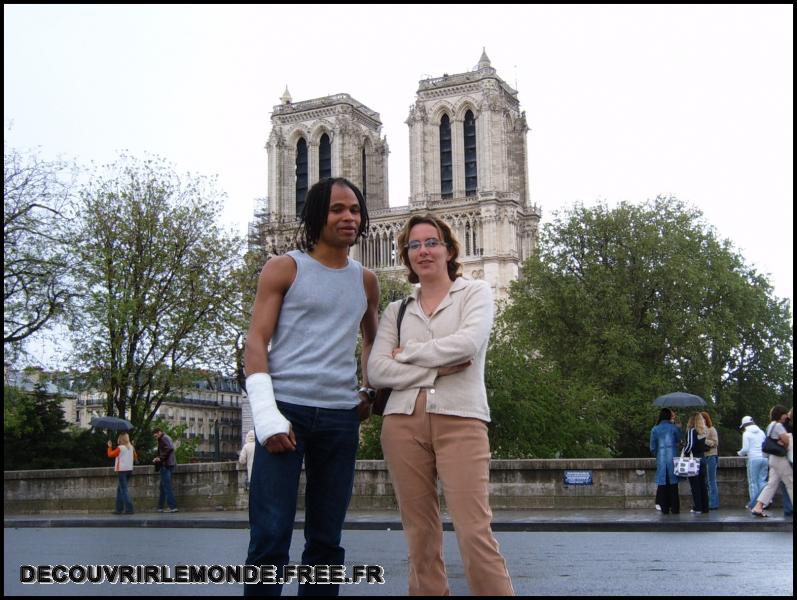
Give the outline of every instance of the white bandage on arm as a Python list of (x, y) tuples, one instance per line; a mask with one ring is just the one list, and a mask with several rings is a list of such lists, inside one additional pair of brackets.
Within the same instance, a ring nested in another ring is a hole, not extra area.
[(271, 378), (268, 373), (254, 373), (246, 378), (246, 389), (252, 412), (255, 431), (259, 444), (263, 446), (268, 438), (280, 433), (288, 434), (290, 430), (290, 423), (279, 411), (276, 405)]

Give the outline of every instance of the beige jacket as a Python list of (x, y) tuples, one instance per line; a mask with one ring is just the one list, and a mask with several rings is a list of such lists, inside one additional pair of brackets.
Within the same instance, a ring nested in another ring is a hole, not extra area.
[(704, 456), (718, 456), (718, 433), (715, 427), (707, 428), (705, 442), (709, 449), (705, 452)]
[[(376, 388), (393, 388), (384, 414), (412, 414), (419, 389), (427, 389), (427, 412), (475, 418), (489, 422), (490, 416), (484, 380), (485, 358), (493, 321), (493, 302), (491, 290), (486, 282), (479, 280), (468, 280), (461, 277), (454, 281), (449, 292), (428, 320), (423, 313), (417, 300), (418, 289), (414, 289), (407, 306), (401, 329), (401, 345), (404, 350), (393, 359), (391, 354), (398, 341), (396, 322), (400, 301), (392, 302), (383, 313), (367, 367), (369, 383)], [(437, 376), (437, 368), (463, 363), (469, 360), (474, 360), (472, 365), (459, 373), (441, 377)]]
[(256, 439), (254, 430), (250, 430), (247, 434), (245, 443), (239, 455), (239, 463), (247, 466), (247, 481), (251, 481), (251, 477), (255, 450)]

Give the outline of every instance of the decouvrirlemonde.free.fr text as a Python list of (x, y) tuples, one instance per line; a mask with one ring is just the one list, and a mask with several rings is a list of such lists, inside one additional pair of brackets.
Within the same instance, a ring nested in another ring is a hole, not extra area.
[(198, 584), (221, 583), (272, 584), (288, 584), (295, 581), (301, 584), (384, 584), (384, 568), (379, 565), (294, 565), (290, 564), (281, 569), (271, 565), (260, 566), (250, 565), (31, 565), (20, 565), (20, 582), (24, 584), (105, 583), (138, 584)]

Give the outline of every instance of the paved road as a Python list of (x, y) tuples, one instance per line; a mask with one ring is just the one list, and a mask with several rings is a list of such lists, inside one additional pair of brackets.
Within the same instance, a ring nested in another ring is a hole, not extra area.
[[(793, 532), (638, 532), (634, 533), (580, 532), (498, 532), (498, 536), (518, 595), (668, 595), (691, 596), (714, 595), (793, 595)], [(249, 534), (246, 530), (145, 528), (5, 528), (4, 595), (241, 595), (241, 584), (169, 585), (92, 584), (24, 585), (20, 583), (19, 565), (92, 564), (120, 565), (243, 564)], [(353, 564), (379, 564), (385, 568), (385, 585), (342, 585), (341, 595), (357, 596), (374, 595), (391, 596), (406, 595), (406, 545), (401, 531), (367, 531), (345, 530), (344, 535), (349, 570)], [(445, 550), (451, 590), (454, 595), (469, 594), (453, 533), (445, 532)], [(299, 561), (303, 537), (298, 529), (294, 534), (291, 557)], [(285, 595), (296, 595), (296, 583), (286, 586)]]

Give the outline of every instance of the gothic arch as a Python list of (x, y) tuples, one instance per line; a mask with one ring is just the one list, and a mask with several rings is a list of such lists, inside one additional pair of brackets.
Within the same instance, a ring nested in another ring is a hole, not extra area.
[(309, 142), (310, 136), (309, 130), (305, 127), (301, 125), (297, 125), (290, 129), (285, 137), (289, 148), (294, 148), (294, 151), (297, 143), (300, 138), (304, 138), (306, 142)]
[(461, 98), (455, 103), (454, 110), (455, 119), (459, 121), (464, 121), (465, 115), (468, 110), (472, 112), (476, 121), (479, 121), (480, 112), (476, 100), (468, 96)]
[(454, 111), (450, 103), (446, 101), (441, 101), (433, 106), (431, 112), (432, 115), (430, 123), (436, 126), (440, 125), (443, 115), (447, 114), (450, 120), (453, 120)]
[(326, 120), (322, 120), (313, 125), (308, 143), (319, 144), (321, 137), (325, 134), (329, 135), (330, 143), (334, 143), (334, 136), (332, 124)]

